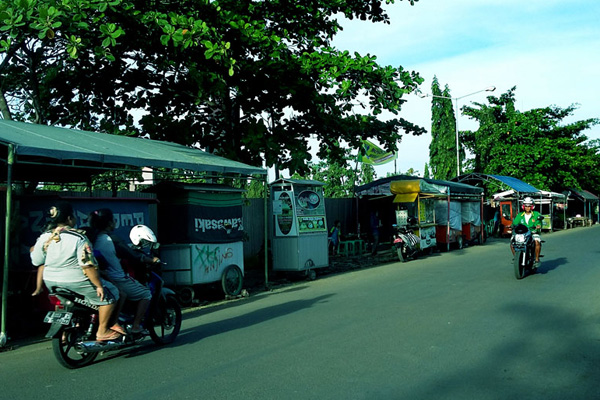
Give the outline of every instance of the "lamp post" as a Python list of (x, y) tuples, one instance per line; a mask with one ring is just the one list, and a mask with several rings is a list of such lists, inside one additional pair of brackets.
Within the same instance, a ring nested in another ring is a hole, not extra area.
[(486, 91), (491, 92), (495, 91), (496, 87), (494, 86), (489, 86), (487, 88), (458, 97), (455, 98), (451, 97), (438, 95), (428, 94), (421, 93), (419, 96), (423, 98), (428, 97), (449, 99), (455, 101), (455, 124), (456, 146), (457, 168), (457, 177), (461, 175), (460, 170), (459, 145), (459, 141), (458, 118), (458, 100), (468, 97), (472, 95)]

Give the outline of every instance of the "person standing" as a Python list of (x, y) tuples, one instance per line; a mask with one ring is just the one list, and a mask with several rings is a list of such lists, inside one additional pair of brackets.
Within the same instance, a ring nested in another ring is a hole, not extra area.
[(377, 255), (377, 251), (379, 243), (380, 232), (381, 222), (379, 218), (379, 211), (375, 211), (371, 213), (370, 222), (371, 231), (373, 239), (373, 245), (371, 254), (374, 256)]

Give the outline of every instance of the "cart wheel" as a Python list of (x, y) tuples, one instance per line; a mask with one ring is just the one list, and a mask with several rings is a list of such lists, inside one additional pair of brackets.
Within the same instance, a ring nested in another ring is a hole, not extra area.
[(222, 275), (222, 288), (225, 294), (231, 296), (236, 296), (240, 294), (242, 288), (243, 282), (243, 275), (241, 269), (236, 265), (231, 265), (226, 267)]
[(312, 281), (316, 279), (316, 272), (313, 270), (307, 270), (307, 280)]
[(190, 306), (195, 296), (195, 292), (193, 288), (192, 287), (188, 287), (186, 286), (179, 290), (178, 295), (178, 300), (181, 305), (185, 307)]
[(462, 235), (460, 237), (459, 235), (457, 239), (458, 247), (459, 249), (463, 249), (463, 239)]

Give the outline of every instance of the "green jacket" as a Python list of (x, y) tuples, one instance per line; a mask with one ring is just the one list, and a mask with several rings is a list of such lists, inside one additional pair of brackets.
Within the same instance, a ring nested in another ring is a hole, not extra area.
[(542, 221), (538, 218), (540, 217), (540, 213), (536, 211), (532, 211), (532, 215), (527, 224), (525, 217), (525, 212), (520, 212), (514, 219), (512, 223), (513, 227), (519, 224), (522, 224), (528, 227), (532, 233), (539, 234), (542, 226)]

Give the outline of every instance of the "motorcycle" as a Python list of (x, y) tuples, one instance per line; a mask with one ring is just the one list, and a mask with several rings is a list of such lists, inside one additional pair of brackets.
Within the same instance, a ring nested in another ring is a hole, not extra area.
[(399, 261), (404, 262), (411, 258), (415, 260), (418, 256), (420, 251), (420, 245), (419, 247), (420, 240), (418, 236), (414, 234), (414, 232), (405, 225), (399, 226), (395, 224), (393, 226), (394, 230), (393, 239), (393, 243), (396, 249)]
[(536, 273), (536, 268), (534, 267), (535, 257), (535, 242), (531, 230), (525, 225), (519, 224), (514, 227), (511, 239), (511, 244), (515, 252), (513, 261), (514, 267), (514, 271), (516, 279), (523, 279), (526, 275)]
[(182, 318), (181, 308), (176, 299), (175, 292), (164, 287), (164, 282), (158, 274), (151, 270), (147, 270), (148, 277), (147, 284), (150, 289), (152, 296), (143, 324), (147, 331), (142, 333), (132, 333), (131, 329), (135, 312), (130, 313), (122, 312), (119, 317), (119, 322), (125, 329), (128, 334), (116, 340), (102, 341), (95, 340), (98, 326), (98, 307), (87, 302), (84, 297), (65, 288), (55, 287), (49, 288), (51, 298), (56, 305), (56, 310), (48, 312), (43, 322), (52, 324), (45, 337), (52, 338), (52, 345), (55, 356), (61, 365), (71, 369), (78, 368), (91, 364), (99, 354), (109, 351), (118, 350), (138, 344), (148, 336), (158, 345), (168, 344), (175, 340), (181, 328)]

